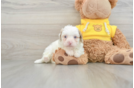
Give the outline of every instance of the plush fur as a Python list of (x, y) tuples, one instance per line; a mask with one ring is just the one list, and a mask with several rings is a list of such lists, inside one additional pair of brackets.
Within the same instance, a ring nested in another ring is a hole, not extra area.
[(115, 7), (118, 0), (109, 0), (109, 1), (111, 5), (112, 10), (114, 7)]
[(97, 39), (94, 39), (90, 40), (84, 40), (84, 48), (87, 54), (88, 54), (89, 62), (103, 62), (105, 57), (105, 56), (110, 49), (112, 48), (110, 47), (114, 44), (112, 42), (99, 40)]
[[(128, 64), (132, 65), (133, 63), (133, 50), (130, 46), (122, 32), (117, 28), (117, 29), (113, 38), (112, 37), (112, 41), (106, 41), (95, 39), (84, 40), (84, 48), (87, 54), (88, 54), (89, 62), (103, 62), (103, 61), (108, 64)], [(80, 14), (82, 19), (102, 19), (109, 18), (110, 14), (111, 14), (111, 10), (115, 7), (118, 0), (75, 0), (75, 9), (80, 12)]]
[(115, 35), (112, 39), (112, 40), (114, 44), (115, 45), (119, 47), (119, 48), (123, 48), (130, 49), (131, 48), (129, 44), (126, 39), (126, 38), (123, 34), (119, 29), (117, 29)]
[(101, 19), (108, 18), (109, 17), (111, 13), (111, 9), (113, 9), (115, 7), (118, 0), (108, 0), (110, 1), (106, 0), (75, 0), (75, 9), (80, 12), (81, 18), (83, 19), (87, 18), (94, 19)]

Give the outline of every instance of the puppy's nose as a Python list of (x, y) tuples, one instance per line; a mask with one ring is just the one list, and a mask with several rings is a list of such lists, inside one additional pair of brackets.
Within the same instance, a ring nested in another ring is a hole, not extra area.
[(68, 41), (68, 44), (71, 45), (73, 43), (70, 41)]

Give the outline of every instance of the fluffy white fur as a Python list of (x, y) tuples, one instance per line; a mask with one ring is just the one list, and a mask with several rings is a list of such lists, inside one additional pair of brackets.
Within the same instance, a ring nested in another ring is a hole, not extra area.
[(76, 27), (69, 25), (66, 26), (62, 29), (60, 34), (59, 35), (60, 39), (58, 40), (57, 40), (48, 46), (44, 51), (42, 58), (35, 61), (34, 63), (38, 63), (49, 62), (51, 61), (53, 64), (54, 62), (53, 60), (52, 62), (52, 57), (53, 53), (55, 53), (55, 50), (59, 49), (57, 48), (61, 48), (70, 56), (79, 57), (83, 54), (84, 54), (83, 42), (81, 33), (79, 31)]

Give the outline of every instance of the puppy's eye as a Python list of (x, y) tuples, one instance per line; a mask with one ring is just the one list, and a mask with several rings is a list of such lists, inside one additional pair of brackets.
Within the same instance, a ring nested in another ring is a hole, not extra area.
[(78, 36), (74, 36), (75, 40), (77, 37)]
[(67, 36), (64, 36), (64, 38), (67, 38)]

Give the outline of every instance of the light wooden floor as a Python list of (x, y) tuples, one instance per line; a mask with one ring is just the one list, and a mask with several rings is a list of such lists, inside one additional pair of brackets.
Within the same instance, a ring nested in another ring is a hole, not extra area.
[(34, 64), (33, 61), (19, 60), (2, 60), (2, 88), (133, 88), (133, 66), (129, 65), (109, 65), (102, 63), (89, 63), (86, 65), (77, 65), (67, 66), (51, 64)]

